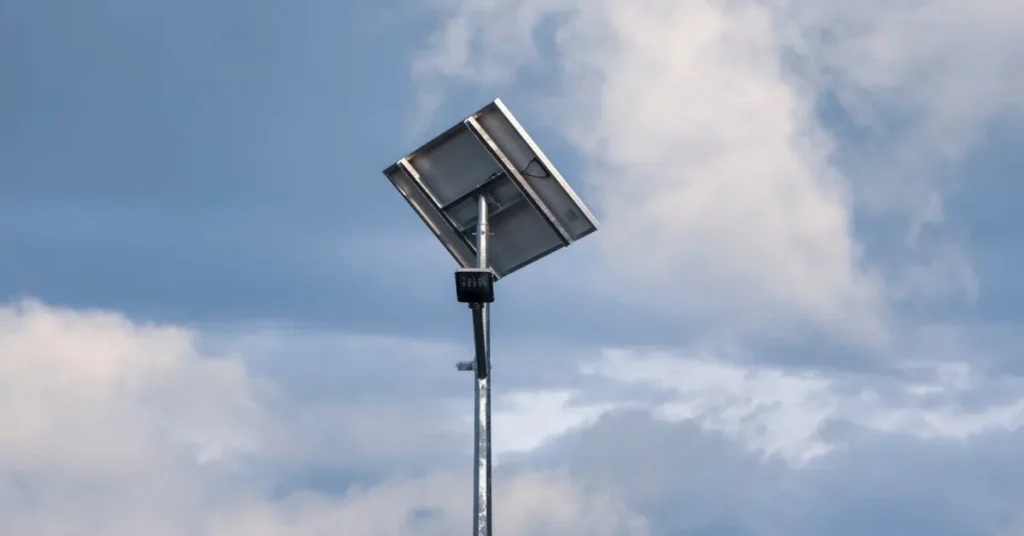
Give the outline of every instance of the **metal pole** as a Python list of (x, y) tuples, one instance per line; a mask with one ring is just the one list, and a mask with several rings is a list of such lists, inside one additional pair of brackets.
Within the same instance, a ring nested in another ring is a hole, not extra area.
[[(490, 319), (488, 303), (472, 304), (475, 350), (475, 425), (474, 429), (475, 447), (475, 457), (474, 480), (475, 487), (474, 508), (474, 536), (492, 536), (491, 503), (491, 435), (490, 378)], [(487, 200), (481, 195), (478, 202), (477, 253), (479, 268), (488, 268), (487, 244), (489, 229)]]

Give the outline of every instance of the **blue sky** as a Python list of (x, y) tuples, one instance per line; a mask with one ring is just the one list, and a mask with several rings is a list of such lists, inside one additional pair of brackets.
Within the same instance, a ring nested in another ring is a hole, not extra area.
[(511, 535), (571, 534), (724, 536), (906, 534), (1013, 536), (1024, 528), (1019, 452), (1024, 440), (1024, 381), (1019, 364), (1024, 301), (1018, 281), (1024, 130), (1024, 8), (1012, 0), (889, 2), (675, 1), (485, 0), (347, 2), (0, 1), (0, 286), (0, 532), (9, 534), (277, 534), (431, 535), (469, 529), (471, 383), (453, 365), (470, 354), (468, 311), (453, 300), (452, 261), (381, 174), (383, 167), (499, 95), (601, 219), (601, 232), (501, 282), (495, 321), (496, 530)]

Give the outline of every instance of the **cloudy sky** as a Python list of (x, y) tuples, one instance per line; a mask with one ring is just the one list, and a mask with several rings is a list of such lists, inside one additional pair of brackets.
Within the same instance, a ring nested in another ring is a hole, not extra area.
[(1024, 5), (1018, 0), (350, 0), (180, 0), (0, 0), (0, 534), (19, 536), (314, 536), (439, 536), (471, 531), (471, 379), (453, 366), (471, 354), (469, 311), (453, 300), (452, 261), (380, 172), (386, 165), (500, 95), (603, 222), (598, 234), (501, 282), (494, 317), (496, 533), (509, 536), (1013, 536), (1024, 534), (1024, 291), (1020, 200), (1024, 198)]

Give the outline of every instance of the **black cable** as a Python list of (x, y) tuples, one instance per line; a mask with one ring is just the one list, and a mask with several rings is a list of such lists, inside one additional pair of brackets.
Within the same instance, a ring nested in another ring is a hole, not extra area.
[[(550, 178), (552, 176), (550, 173), (540, 161), (537, 157), (533, 157), (527, 164), (523, 169), (518, 171), (520, 174), (527, 177), (542, 179), (546, 178)], [(544, 170), (544, 175), (540, 175), (532, 174), (527, 171), (534, 162)]]

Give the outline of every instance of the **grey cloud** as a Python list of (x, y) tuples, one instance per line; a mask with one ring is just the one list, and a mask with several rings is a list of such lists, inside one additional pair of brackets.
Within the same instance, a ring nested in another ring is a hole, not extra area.
[(530, 463), (545, 465), (567, 464), (575, 477), (588, 482), (613, 483), (633, 507), (651, 517), (654, 534), (771, 536), (789, 534), (839, 535), (872, 534), (899, 536), (909, 534), (964, 535), (993, 534), (1015, 520), (1024, 489), (1015, 475), (1014, 452), (1024, 438), (1019, 432), (993, 435), (966, 443), (922, 440), (898, 434), (881, 434), (861, 429), (846, 447), (797, 470), (775, 460), (754, 455), (716, 433), (704, 431), (691, 424), (672, 424), (656, 420), (641, 412), (610, 414), (593, 427), (560, 440), (541, 451)]

